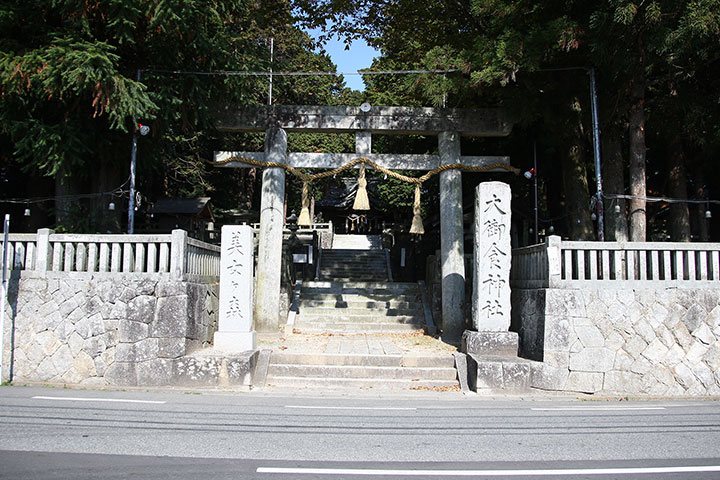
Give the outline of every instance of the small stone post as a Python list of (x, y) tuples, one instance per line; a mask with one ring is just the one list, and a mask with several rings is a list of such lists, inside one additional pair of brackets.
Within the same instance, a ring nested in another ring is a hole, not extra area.
[[(263, 173), (258, 254), (256, 296), (254, 310), (257, 330), (264, 332), (273, 332), (278, 330), (280, 326), (279, 318), (282, 248), (284, 222), (284, 214), (285, 170), (279, 167), (265, 168)], [(286, 163), (287, 145), (287, 134), (283, 129), (273, 126), (266, 131), (265, 158), (268, 162)]]
[(511, 215), (511, 191), (509, 185), (501, 182), (484, 182), (476, 187), (474, 231), (474, 246), (473, 263), (474, 267), (473, 296), (473, 328), (478, 331), (508, 331), (511, 319), (510, 312), (511, 305), (510, 292), (511, 242), (510, 237)]
[(219, 303), (220, 308), (218, 330), (214, 335), (214, 348), (226, 352), (240, 352), (256, 349), (257, 345), (256, 333), (253, 329), (253, 232), (252, 227), (245, 225), (238, 226), (232, 225), (227, 225), (222, 227)]
[(43, 272), (51, 270), (52, 262), (52, 249), (49, 240), (50, 235), (54, 234), (54, 230), (48, 229), (40, 229), (37, 231), (36, 244), (36, 261), (34, 266), (34, 270)]
[(186, 271), (187, 243), (188, 236), (186, 231), (181, 229), (172, 230), (171, 237), (170, 277), (174, 280), (181, 280)]
[[(462, 194), (461, 174), (459, 170), (452, 169), (440, 172), (441, 258), (442, 319), (443, 339), (452, 342), (459, 341), (465, 326), (463, 315), (463, 306), (465, 299), (465, 283)], [(439, 147), (440, 165), (460, 163), (460, 139), (457, 132), (441, 132), (439, 136)]]
[(562, 239), (558, 236), (548, 236), (546, 239), (546, 243), (548, 278), (547, 288), (554, 288), (559, 287), (559, 283), (561, 282), (561, 249)]

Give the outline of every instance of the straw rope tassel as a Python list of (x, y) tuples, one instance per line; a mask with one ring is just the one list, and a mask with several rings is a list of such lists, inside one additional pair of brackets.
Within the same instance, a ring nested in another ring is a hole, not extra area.
[(301, 211), (296, 225), (303, 226), (310, 226), (312, 223), (310, 218), (309, 209), (309, 204), (310, 204), (308, 191), (309, 187), (307, 180), (303, 182), (302, 190)]
[(421, 195), (420, 184), (416, 184), (415, 188), (415, 192), (413, 208), (413, 217), (411, 226), (410, 233), (415, 234), (424, 234), (423, 221), (421, 215)]
[(353, 206), (353, 210), (370, 210), (369, 201), (367, 191), (367, 181), (365, 177), (365, 164), (361, 163), (360, 167), (360, 171), (358, 181), (358, 187)]

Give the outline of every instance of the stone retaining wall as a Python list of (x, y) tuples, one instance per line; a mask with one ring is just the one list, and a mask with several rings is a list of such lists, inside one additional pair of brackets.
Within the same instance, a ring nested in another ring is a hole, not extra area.
[[(5, 351), (5, 365), (9, 365), (12, 353), (13, 380), (17, 382), (48, 382), (98, 386), (109, 385), (171, 385), (188, 375), (186, 355), (210, 344), (214, 332), (217, 328), (218, 284), (202, 284), (171, 280), (168, 275), (100, 273), (85, 273), (14, 271), (10, 283), (8, 308), (6, 312)], [(7, 379), (9, 368), (2, 372)]]
[(531, 386), (540, 389), (610, 394), (675, 396), (688, 395), (720, 395), (720, 289), (700, 288), (664, 288), (651, 289), (608, 287), (591, 287), (582, 289), (512, 289), (513, 329), (520, 333), (520, 356), (544, 362), (532, 373)]

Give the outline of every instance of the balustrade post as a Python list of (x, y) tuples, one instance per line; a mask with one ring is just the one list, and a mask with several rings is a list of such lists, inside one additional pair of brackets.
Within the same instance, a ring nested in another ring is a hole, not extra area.
[(548, 288), (554, 288), (559, 287), (561, 282), (562, 262), (561, 250), (562, 240), (560, 236), (548, 236), (546, 239), (547, 265), (548, 273)]
[(37, 231), (36, 246), (36, 254), (35, 271), (40, 271), (45, 272), (49, 270), (52, 264), (52, 250), (49, 239), (50, 235), (56, 233), (51, 229), (40, 229)]
[(186, 231), (178, 229), (179, 230), (172, 230), (171, 243), (170, 273), (171, 279), (180, 280), (186, 272), (186, 263), (187, 241), (188, 237)]

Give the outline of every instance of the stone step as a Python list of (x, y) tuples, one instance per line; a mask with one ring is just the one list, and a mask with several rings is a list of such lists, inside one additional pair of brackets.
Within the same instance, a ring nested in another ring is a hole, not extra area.
[(360, 261), (368, 260), (377, 261), (386, 261), (387, 257), (386, 253), (382, 251), (342, 250), (323, 250), (322, 253), (323, 259), (329, 259), (338, 261), (342, 260), (347, 261), (353, 261), (351, 260)]
[(424, 311), (421, 304), (413, 308), (388, 308), (384, 306), (371, 308), (367, 307), (358, 308), (344, 307), (335, 307), (329, 306), (328, 308), (316, 307), (303, 307), (301, 303), (300, 310), (300, 315), (308, 314), (321, 317), (334, 318), (338, 316), (347, 316), (352, 317), (359, 316), (366, 317), (368, 316), (376, 318), (393, 317), (424, 316)]
[(334, 277), (350, 277), (354, 275), (369, 275), (381, 277), (385, 280), (379, 280), (383, 282), (387, 281), (387, 270), (383, 268), (359, 268), (353, 267), (331, 268), (326, 268), (324, 267), (317, 271), (321, 275), (328, 276), (328, 280), (335, 280)]
[(301, 353), (273, 352), (271, 356), (271, 363), (276, 364), (319, 365), (362, 366), (391, 367), (414, 367), (437, 368), (454, 368), (454, 357), (450, 355), (379, 355), (357, 354), (331, 354), (323, 353), (313, 354)]
[(459, 392), (459, 384), (457, 380), (416, 380), (394, 379), (355, 378), (295, 377), (274, 376), (268, 379), (266, 386), (274, 387), (297, 387), (326, 390), (336, 388), (344, 391), (349, 388), (363, 389), (364, 390), (370, 389), (380, 391), (421, 390), (446, 390), (457, 389)]
[(352, 272), (369, 273), (386, 272), (386, 266), (382, 265), (362, 264), (364, 265), (354, 264), (328, 265), (323, 264), (319, 270), (321, 272)]
[(323, 255), (350, 255), (358, 257), (385, 257), (385, 250), (381, 249), (355, 248), (327, 248), (323, 250)]
[(403, 334), (416, 332), (424, 330), (425, 326), (424, 320), (422, 323), (366, 323), (368, 322), (352, 323), (347, 322), (339, 323), (334, 323), (326, 321), (306, 321), (304, 322), (296, 322), (294, 330), (300, 333), (323, 333), (346, 334)]
[(319, 299), (352, 300), (359, 299), (357, 300), (367, 299), (375, 301), (386, 301), (390, 300), (407, 301), (421, 301), (420, 294), (412, 291), (404, 291), (390, 292), (381, 290), (367, 289), (355, 289), (348, 291), (335, 291), (323, 289), (309, 289), (303, 288), (300, 294), (302, 299)]
[(358, 250), (322, 250), (322, 259), (330, 261), (359, 262), (365, 261), (382, 262), (387, 262), (387, 256), (384, 251), (370, 251), (366, 252)]
[(368, 250), (346, 249), (324, 249), (322, 252), (324, 258), (371, 258), (384, 259), (386, 258), (386, 254), (384, 250)]
[(365, 263), (345, 263), (331, 264), (322, 262), (320, 270), (331, 270), (335, 271), (339, 270), (374, 271), (385, 271), (387, 266), (383, 264)]
[(414, 297), (405, 296), (405, 300), (399, 300), (394, 297), (390, 297), (386, 300), (370, 300), (363, 297), (343, 295), (340, 299), (337, 295), (333, 295), (326, 298), (310, 298), (310, 296), (306, 296), (300, 300), (299, 305), (301, 309), (306, 308), (319, 308), (328, 309), (332, 308), (353, 309), (398, 309), (423, 310), (422, 302)]
[[(343, 285), (342, 283), (336, 283), (331, 287), (316, 286), (303, 284), (301, 294), (321, 294), (344, 295), (383, 295), (387, 296), (420, 295), (417, 285), (410, 284), (407, 286), (398, 286), (393, 284), (377, 282), (348, 282)], [(349, 286), (353, 284), (360, 285), (376, 285), (374, 286)]]
[(356, 282), (360, 281), (371, 282), (379, 282), (388, 280), (388, 276), (386, 272), (370, 271), (363, 272), (343, 271), (333, 272), (321, 271), (319, 274), (319, 278), (329, 280), (347, 282)]
[(413, 291), (390, 291), (379, 289), (350, 289), (343, 291), (334, 292), (330, 290), (316, 289), (303, 289), (301, 292), (301, 298), (314, 299), (339, 299), (364, 298), (377, 301), (397, 300), (404, 301), (421, 301), (420, 294)]
[(296, 323), (310, 322), (351, 323), (361, 323), (416, 324), (420, 323), (425, 324), (424, 316), (420, 314), (416, 315), (385, 315), (384, 313), (370, 312), (366, 314), (361, 313), (355, 314), (347, 314), (335, 311), (329, 314), (316, 313), (313, 309), (308, 310), (301, 310), (296, 320)]
[(359, 288), (369, 288), (376, 289), (380, 288), (395, 291), (403, 289), (417, 289), (418, 287), (417, 283), (409, 282), (388, 282), (384, 281), (372, 282), (348, 282), (318, 281), (311, 281), (303, 282), (303, 287), (316, 288), (350, 289)]
[(322, 278), (332, 279), (340, 281), (357, 281), (361, 280), (370, 281), (376, 281), (385, 279), (389, 278), (387, 276), (379, 275), (354, 275), (348, 276), (326, 275), (321, 275)]
[(382, 240), (380, 235), (370, 235), (348, 234), (337, 234), (333, 236), (333, 249), (364, 249), (362, 250), (378, 249), (382, 249)]
[(377, 379), (432, 380), (455, 380), (458, 372), (453, 368), (415, 367), (389, 366), (341, 365), (314, 365), (292, 364), (278, 364), (274, 363), (271, 356), (271, 362), (268, 369), (267, 376), (269, 382), (274, 377), (295, 377), (304, 378), (309, 377), (332, 378), (342, 378), (346, 379), (353, 378)]

